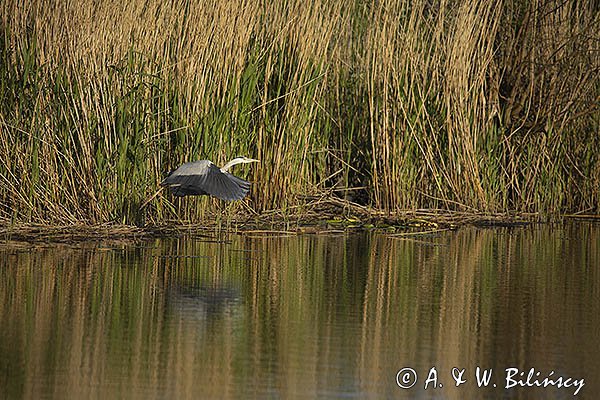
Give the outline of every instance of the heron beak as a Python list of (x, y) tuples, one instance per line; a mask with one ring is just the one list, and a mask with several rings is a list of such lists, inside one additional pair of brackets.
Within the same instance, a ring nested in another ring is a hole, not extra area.
[(256, 159), (249, 159), (248, 162), (260, 162), (260, 160)]

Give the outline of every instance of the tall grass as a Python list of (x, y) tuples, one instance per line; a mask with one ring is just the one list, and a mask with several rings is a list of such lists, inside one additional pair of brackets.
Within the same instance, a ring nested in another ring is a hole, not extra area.
[[(223, 207), (218, 202), (202, 199), (178, 201), (164, 193), (142, 208), (166, 173), (183, 161), (206, 158), (220, 164), (239, 154), (261, 158), (260, 166), (234, 171), (256, 182), (248, 206), (258, 211), (302, 204), (302, 195), (331, 193), (382, 209), (443, 208), (491, 211), (569, 212), (598, 210), (600, 199), (600, 41), (600, 13), (593, 2), (525, 1), (473, 1), (314, 2), (198, 1), (77, 1), (69, 2), (5, 0), (0, 7), (0, 219), (51, 223), (75, 221), (141, 223), (180, 218), (192, 221), (201, 219), (205, 210)], [(247, 209), (245, 204), (235, 204), (227, 210)]]

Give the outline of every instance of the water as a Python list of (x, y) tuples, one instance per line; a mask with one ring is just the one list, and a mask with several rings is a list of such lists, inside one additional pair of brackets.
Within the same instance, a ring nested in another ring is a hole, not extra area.
[[(420, 398), (451, 399), (474, 398), (574, 398), (575, 387), (512, 387), (506, 376), (508, 368), (518, 368), (516, 377), (525, 381), (531, 368), (539, 381), (548, 376), (585, 380), (576, 398), (594, 398), (600, 389), (600, 225), (584, 224), (497, 229), (469, 228), (428, 237), (402, 238), (370, 233), (335, 236), (263, 237), (231, 235), (226, 243), (206, 242), (196, 238), (169, 238), (120, 245), (101, 243), (32, 246), (0, 245), (0, 399), (84, 398), (193, 399), (263, 398)], [(401, 390), (396, 381), (399, 370), (410, 367), (419, 376), (415, 387)], [(476, 367), (493, 371), (488, 386), (479, 388), (475, 379)], [(452, 368), (465, 369), (462, 378), (467, 381), (456, 388)]]

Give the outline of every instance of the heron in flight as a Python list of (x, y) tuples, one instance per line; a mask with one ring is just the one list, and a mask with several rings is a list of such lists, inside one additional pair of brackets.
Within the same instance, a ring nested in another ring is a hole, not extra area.
[(243, 157), (237, 157), (230, 161), (221, 168), (217, 167), (215, 164), (208, 160), (202, 160), (185, 163), (173, 171), (161, 182), (161, 186), (165, 186), (169, 187), (173, 195), (181, 197), (191, 195), (210, 195), (226, 201), (240, 200), (246, 196), (250, 188), (250, 183), (229, 173), (228, 170), (235, 165), (245, 163), (259, 162), (259, 160)]

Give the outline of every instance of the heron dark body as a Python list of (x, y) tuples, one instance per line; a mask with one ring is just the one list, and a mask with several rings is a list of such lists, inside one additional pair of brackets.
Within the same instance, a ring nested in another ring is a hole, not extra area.
[[(245, 197), (250, 189), (250, 183), (227, 172), (219, 168), (210, 161), (206, 160), (185, 163), (170, 173), (160, 184), (169, 187), (173, 195), (180, 197), (198, 195), (196, 196), (209, 195), (228, 201), (235, 200), (239, 200)], [(227, 166), (222, 169), (229, 168)]]

